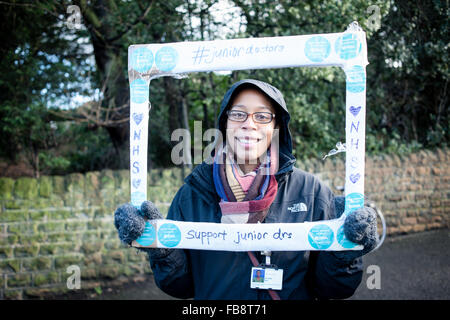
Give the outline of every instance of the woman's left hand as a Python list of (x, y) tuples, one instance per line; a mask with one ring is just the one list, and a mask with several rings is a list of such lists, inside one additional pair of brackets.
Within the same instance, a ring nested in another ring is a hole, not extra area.
[[(377, 215), (374, 209), (370, 207), (364, 207), (351, 212), (346, 216), (344, 224), (344, 233), (346, 238), (350, 241), (364, 246), (363, 250), (355, 250), (341, 251), (333, 252), (337, 257), (344, 258), (347, 260), (353, 260), (358, 257), (362, 256), (373, 250), (377, 246), (379, 239), (377, 231)], [(339, 217), (342, 215), (344, 207), (345, 197), (335, 197), (336, 216)]]

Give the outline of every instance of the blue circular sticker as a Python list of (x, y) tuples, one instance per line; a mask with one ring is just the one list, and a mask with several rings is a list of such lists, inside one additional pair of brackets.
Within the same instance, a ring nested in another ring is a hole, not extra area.
[(181, 233), (179, 229), (175, 224), (171, 223), (165, 223), (159, 228), (158, 233), (158, 239), (160, 243), (167, 247), (174, 247), (180, 243), (181, 239)]
[(140, 238), (136, 239), (136, 242), (143, 246), (149, 246), (154, 243), (154, 242), (156, 238), (156, 231), (152, 224), (151, 223), (147, 221), (145, 224), (144, 232), (143, 233)]
[(338, 54), (340, 58), (346, 60), (354, 58), (360, 53), (362, 48), (362, 44), (359, 40), (356, 34), (350, 33), (342, 36), (337, 39), (335, 45), (335, 50), (337, 54)]
[(146, 197), (144, 193), (142, 192), (136, 191), (138, 192), (133, 192), (131, 195), (131, 201), (132, 205), (136, 207), (136, 208), (140, 208), (141, 204), (146, 200)]
[(353, 248), (358, 245), (348, 240), (345, 236), (344, 230), (344, 226), (343, 225), (338, 229), (337, 234), (337, 240), (339, 244), (343, 247), (348, 249)]
[(136, 79), (131, 83), (130, 88), (130, 97), (132, 102), (137, 103), (143, 103), (149, 100), (149, 86), (145, 80), (141, 79)]
[(316, 249), (323, 250), (328, 248), (332, 245), (334, 238), (334, 234), (332, 229), (328, 226), (324, 224), (320, 224), (322, 225), (317, 225), (311, 228), (308, 234), (308, 240), (312, 247)]
[(364, 195), (360, 193), (351, 193), (351, 194), (345, 196), (345, 214), (347, 214), (351, 212), (360, 208), (363, 208), (364, 204)]
[(321, 36), (315, 36), (306, 41), (305, 45), (305, 49), (304, 49), (306, 57), (310, 60), (314, 62), (321, 62), (329, 56), (330, 52), (330, 45), (329, 41), (325, 38)]
[(158, 69), (165, 72), (171, 71), (176, 65), (178, 61), (178, 54), (176, 50), (174, 48), (165, 46), (160, 49), (156, 52), (156, 54), (155, 63)]
[(351, 68), (347, 70), (346, 71), (346, 87), (347, 91), (349, 91), (353, 93), (363, 92), (365, 89), (366, 84), (366, 80), (365, 71), (363, 67), (358, 65), (356, 65)]
[(131, 68), (141, 73), (145, 72), (151, 69), (152, 65), (153, 65), (154, 59), (153, 54), (151, 50), (145, 47), (138, 47), (131, 52), (130, 61)]

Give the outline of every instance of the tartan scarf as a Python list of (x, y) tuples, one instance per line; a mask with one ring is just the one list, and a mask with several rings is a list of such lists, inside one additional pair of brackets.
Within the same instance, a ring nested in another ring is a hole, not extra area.
[(237, 166), (232, 159), (232, 155), (227, 153), (227, 147), (218, 150), (214, 158), (213, 169), (213, 177), (216, 190), (221, 199), (219, 203), (222, 214), (221, 223), (255, 223), (263, 221), (268, 213), (270, 206), (274, 200), (278, 189), (278, 185), (274, 175), (278, 167), (278, 159), (276, 153), (269, 147), (265, 160), (256, 170), (256, 174), (246, 194), (244, 192), (235, 174), (239, 174), (233, 166)]

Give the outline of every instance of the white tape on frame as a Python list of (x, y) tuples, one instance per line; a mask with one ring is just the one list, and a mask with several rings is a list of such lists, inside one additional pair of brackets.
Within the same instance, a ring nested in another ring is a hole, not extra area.
[(130, 83), (130, 173), (131, 195), (131, 202), (134, 206), (139, 207), (143, 201), (147, 200), (147, 160), (148, 126), (149, 100), (149, 80), (139, 78)]
[[(365, 33), (357, 24), (352, 23), (346, 32), (338, 33), (277, 37), (155, 44), (133, 45), (128, 48), (128, 69), (130, 85), (130, 169), (131, 203), (138, 208), (147, 198), (147, 156), (149, 93), (150, 80), (162, 76), (178, 77), (182, 74), (194, 72), (313, 66), (340, 66), (346, 74), (346, 170), (345, 193), (346, 197), (345, 214), (364, 206), (364, 190), (366, 81), (367, 49)], [(199, 234), (218, 231), (223, 229), (226, 234), (237, 236), (236, 227), (243, 234), (256, 226), (247, 224), (239, 225), (207, 223), (197, 223), (173, 221), (167, 222), (147, 222), (143, 236), (134, 243), (135, 246), (237, 251), (258, 250), (359, 250), (363, 248), (347, 240), (343, 233), (343, 218), (333, 220), (290, 224), (284, 228), (290, 229), (298, 242), (289, 244), (286, 240), (282, 246), (272, 238), (251, 240), (244, 246), (239, 248), (230, 241), (216, 242), (214, 246), (188, 238), (189, 234), (187, 228), (194, 225), (202, 226)], [(270, 231), (263, 231), (269, 233), (285, 224), (276, 223), (269, 226)], [(176, 239), (166, 246), (163, 240), (172, 238)]]

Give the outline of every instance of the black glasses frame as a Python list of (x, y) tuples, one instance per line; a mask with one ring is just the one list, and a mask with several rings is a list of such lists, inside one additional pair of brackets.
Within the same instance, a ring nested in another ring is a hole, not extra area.
[[(228, 119), (229, 117), (231, 121), (240, 122), (245, 122), (248, 118), (251, 115), (254, 122), (256, 123), (263, 124), (267, 124), (272, 122), (275, 117), (275, 114), (268, 112), (260, 112), (248, 113), (244, 111), (238, 110), (229, 110), (227, 111)], [(264, 122), (259, 121), (255, 119), (255, 114), (259, 114), (270, 115), (270, 121)], [(246, 115), (245, 119), (241, 120), (239, 120), (231, 119), (230, 114), (233, 112), (238, 112)]]

